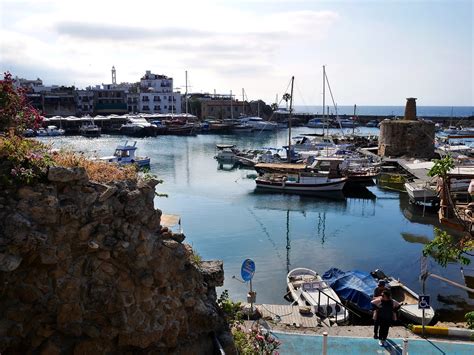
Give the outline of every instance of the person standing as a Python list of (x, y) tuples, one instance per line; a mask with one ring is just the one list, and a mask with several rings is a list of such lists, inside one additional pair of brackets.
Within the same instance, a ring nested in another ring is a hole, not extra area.
[[(373, 299), (375, 299), (382, 296), (382, 292), (387, 289), (386, 288), (385, 286), (386, 284), (384, 280), (379, 280), (378, 285), (374, 290), (373, 295)], [(373, 307), (373, 311), (374, 329), (374, 339), (378, 339), (379, 337), (379, 324), (377, 318), (377, 309), (374, 305)]]
[(379, 325), (379, 346), (385, 346), (387, 337), (388, 337), (389, 329), (392, 324), (396, 319), (396, 311), (400, 308), (400, 304), (396, 301), (392, 299), (391, 294), (389, 290), (384, 290), (381, 297), (376, 298), (371, 302), (376, 308), (377, 317), (377, 321)]

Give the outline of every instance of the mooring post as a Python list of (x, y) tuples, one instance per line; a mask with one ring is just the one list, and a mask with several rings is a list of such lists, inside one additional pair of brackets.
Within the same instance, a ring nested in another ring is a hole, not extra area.
[(323, 332), (323, 340), (322, 351), (322, 355), (327, 355), (327, 342), (328, 334), (327, 332)]
[(403, 340), (402, 355), (408, 355), (408, 340), (409, 339), (405, 338)]

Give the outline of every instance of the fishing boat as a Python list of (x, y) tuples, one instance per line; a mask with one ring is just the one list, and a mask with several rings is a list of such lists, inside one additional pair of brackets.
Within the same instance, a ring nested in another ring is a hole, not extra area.
[(131, 145), (128, 144), (128, 141), (126, 141), (125, 144), (117, 146), (113, 155), (109, 156), (101, 157), (100, 160), (105, 161), (112, 163), (116, 163), (122, 165), (135, 164), (141, 168), (150, 166), (150, 157), (144, 157), (136, 156), (136, 152), (137, 148), (136, 145), (136, 141)]
[[(394, 300), (400, 303), (401, 306), (399, 312), (400, 316), (411, 322), (418, 324), (422, 324), (423, 318), (423, 310), (418, 308), (419, 295), (395, 278), (387, 276), (380, 270), (378, 269), (370, 273), (377, 282), (381, 280), (386, 281), (386, 287), (388, 287)], [(424, 310), (425, 324), (430, 324), (436, 314), (432, 306)]]
[(95, 124), (93, 123), (84, 124), (79, 128), (79, 132), (82, 136), (87, 137), (100, 137), (101, 133), (101, 128)]
[(343, 305), (334, 290), (328, 286), (317, 272), (306, 268), (297, 268), (290, 271), (287, 276), (287, 286), (293, 300), (300, 306), (310, 306), (313, 312), (325, 318), (328, 318), (331, 322), (339, 324), (344, 323), (349, 320), (349, 313)]
[[(372, 317), (372, 306), (373, 292), (377, 285), (379, 280), (384, 280), (392, 295), (393, 299), (401, 304), (399, 314), (411, 323), (422, 324), (422, 310), (418, 308), (419, 295), (394, 278), (386, 276), (383, 272), (379, 270), (369, 273), (357, 270), (345, 272), (336, 268), (332, 268), (322, 275), (322, 277), (346, 305), (352, 309), (357, 313), (368, 317)], [(425, 324), (429, 324), (433, 320), (435, 313), (432, 307), (425, 309)]]
[(294, 193), (308, 193), (322, 191), (341, 191), (348, 180), (347, 178), (329, 178), (327, 174), (323, 174), (303, 171), (297, 171), (293, 173), (265, 173), (255, 179), (257, 188), (281, 192)]

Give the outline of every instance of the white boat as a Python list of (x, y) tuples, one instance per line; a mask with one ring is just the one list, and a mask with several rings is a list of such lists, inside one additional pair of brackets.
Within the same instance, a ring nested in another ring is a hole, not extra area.
[[(423, 313), (421, 309), (418, 308), (419, 295), (398, 280), (387, 276), (380, 270), (376, 270), (370, 274), (377, 280), (384, 280), (391, 293), (393, 299), (400, 303), (400, 315), (412, 322), (416, 324), (422, 324)], [(433, 319), (435, 315), (435, 310), (431, 307), (425, 309), (425, 325), (428, 325)]]
[(217, 162), (224, 163), (235, 163), (237, 157), (236, 153), (239, 152), (235, 149), (235, 145), (227, 144), (216, 144), (217, 154), (215, 155), (215, 159), (219, 161)]
[(266, 121), (259, 117), (243, 117), (245, 118), (241, 118), (241, 122), (245, 124), (250, 125), (254, 130), (261, 131), (273, 131), (279, 128), (277, 123)]
[(323, 191), (341, 191), (348, 179), (343, 177), (341, 178), (329, 178), (327, 174), (314, 173), (312, 172), (298, 171), (296, 172), (266, 173), (256, 178), (256, 182), (257, 188), (282, 192), (295, 193), (309, 193)]
[(150, 157), (140, 157), (135, 154), (137, 149), (136, 144), (136, 140), (133, 145), (129, 145), (127, 140), (124, 145), (117, 146), (113, 156), (109, 156), (101, 157), (100, 160), (105, 161), (112, 163), (116, 163), (122, 165), (133, 164), (137, 164), (139, 168), (146, 167), (150, 166)]
[(314, 118), (309, 120), (306, 126), (310, 128), (325, 128), (328, 126), (326, 122), (325, 124), (320, 118)]
[(101, 134), (101, 128), (95, 124), (93, 123), (84, 124), (79, 128), (79, 132), (82, 136), (87, 137), (99, 137)]
[(57, 126), (51, 125), (49, 126), (48, 126), (44, 129), (42, 128), (37, 131), (37, 136), (61, 136), (65, 134), (65, 130), (60, 128), (58, 130)]
[(418, 203), (430, 203), (438, 199), (438, 194), (436, 190), (436, 187), (422, 182), (406, 182), (404, 185), (409, 197), (410, 201)]
[(306, 268), (297, 268), (290, 271), (287, 276), (287, 283), (288, 289), (294, 301), (300, 306), (310, 306), (313, 313), (315, 313), (324, 318), (328, 318), (332, 323), (343, 323), (349, 320), (349, 312), (342, 304), (339, 298), (332, 288), (328, 286), (326, 282), (322, 279), (320, 275), (314, 271)]

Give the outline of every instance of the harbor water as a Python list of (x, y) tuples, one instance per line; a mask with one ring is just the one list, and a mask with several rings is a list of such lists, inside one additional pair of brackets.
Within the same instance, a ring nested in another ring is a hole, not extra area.
[[(151, 157), (151, 172), (163, 180), (156, 191), (169, 197), (156, 197), (154, 205), (165, 213), (181, 215), (186, 241), (205, 259), (220, 259), (224, 261), (225, 286), (234, 300), (245, 301), (248, 285), (240, 281), (240, 267), (244, 259), (251, 258), (256, 262), (256, 271), (253, 281), (258, 303), (286, 303), (283, 297), (286, 292), (286, 275), (289, 269), (300, 267), (312, 268), (321, 274), (332, 267), (348, 270), (371, 271), (378, 268), (400, 280), (421, 294), (419, 275), (423, 245), (433, 238), (434, 226), (439, 226), (436, 213), (425, 211), (409, 203), (406, 193), (376, 185), (356, 188), (343, 193), (323, 196), (303, 196), (255, 192), (255, 171), (219, 165), (214, 158), (217, 143), (235, 144), (239, 148), (280, 147), (288, 142), (288, 130), (237, 135), (162, 136), (136, 139), (121, 136), (104, 136), (92, 139), (77, 136), (45, 138), (57, 148), (66, 146), (74, 150), (99, 156), (112, 154), (116, 146), (126, 140), (137, 140), (138, 154)], [(434, 279), (428, 279), (426, 289), (436, 310), (440, 310), (441, 319), (462, 320), (465, 312), (474, 309), (474, 303), (465, 292)], [(447, 268), (442, 268), (430, 259), (430, 271), (463, 284), (459, 264), (449, 264)], [(308, 128), (296, 128), (293, 134), (318, 132)], [(362, 128), (363, 133), (378, 133), (377, 129)]]

